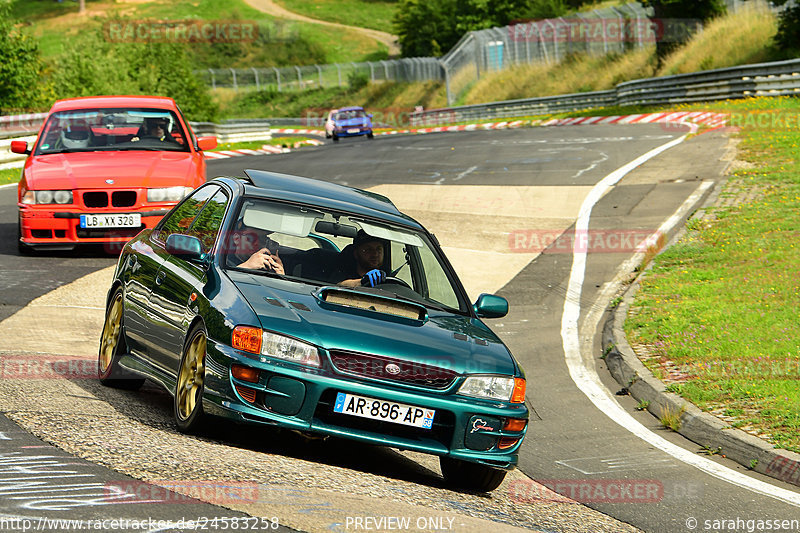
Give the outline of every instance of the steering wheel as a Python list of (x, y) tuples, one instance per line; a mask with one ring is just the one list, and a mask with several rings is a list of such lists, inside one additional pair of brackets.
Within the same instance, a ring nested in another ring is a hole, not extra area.
[(397, 284), (413, 290), (407, 282), (400, 278), (393, 276), (387, 276), (381, 284)]

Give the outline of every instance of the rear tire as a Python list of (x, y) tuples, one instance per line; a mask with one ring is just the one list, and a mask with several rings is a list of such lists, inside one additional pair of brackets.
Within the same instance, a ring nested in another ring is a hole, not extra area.
[(372, 139), (374, 138), (374, 134), (371, 130), (368, 134), (367, 132), (367, 137), (368, 139)]
[(490, 492), (495, 489), (501, 484), (505, 477), (506, 471), (497, 469), (476, 463), (445, 457), (440, 457), (440, 465), (446, 484), (453, 488), (475, 492)]
[(174, 399), (174, 414), (178, 428), (182, 433), (197, 433), (204, 426), (206, 418), (202, 404), (204, 388), (206, 348), (207, 340), (204, 328), (199, 324), (189, 332), (184, 349), (178, 374)]
[(123, 292), (121, 286), (114, 293), (108, 304), (104, 326), (101, 336), (98, 358), (98, 377), (101, 383), (106, 386), (128, 390), (138, 390), (143, 384), (145, 380), (141, 378), (133, 378), (125, 377), (125, 371), (119, 367), (118, 362), (120, 354), (128, 353), (123, 331)]
[(332, 139), (334, 142), (338, 142), (339, 141), (339, 137), (335, 134), (332, 135)]

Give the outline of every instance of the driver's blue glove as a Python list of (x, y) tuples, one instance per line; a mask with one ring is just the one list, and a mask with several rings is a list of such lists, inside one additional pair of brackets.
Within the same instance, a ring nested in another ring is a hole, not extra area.
[(386, 274), (384, 271), (377, 269), (373, 269), (365, 274), (361, 281), (361, 285), (364, 286), (374, 287), (382, 283), (386, 280)]

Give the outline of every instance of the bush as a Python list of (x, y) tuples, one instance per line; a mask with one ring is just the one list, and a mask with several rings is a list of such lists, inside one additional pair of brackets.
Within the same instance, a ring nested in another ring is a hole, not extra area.
[(349, 88), (352, 92), (356, 92), (360, 90), (368, 85), (370, 80), (369, 76), (364, 72), (360, 72), (357, 70), (353, 70), (348, 76), (348, 84)]
[(31, 37), (25, 33), (16, 29), (10, 16), (8, 4), (0, 4), (0, 114), (8, 114), (16, 112), (38, 110), (47, 106), (53, 95), (50, 85), (41, 82), (44, 66), (40, 54), (37, 42)]
[(56, 58), (52, 79), (57, 98), (110, 94), (142, 94), (167, 96), (176, 100), (188, 119), (196, 121), (216, 121), (218, 109), (204, 83), (195, 76), (188, 58), (187, 45), (182, 43), (109, 42), (99, 30), (83, 32), (72, 40), (66, 50)]

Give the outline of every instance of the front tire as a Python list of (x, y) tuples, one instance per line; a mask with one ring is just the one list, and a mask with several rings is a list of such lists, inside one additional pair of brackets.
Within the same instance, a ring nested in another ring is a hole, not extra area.
[(338, 142), (339, 140), (339, 135), (338, 137), (335, 133), (333, 134), (332, 135), (332, 139), (334, 142)]
[(108, 304), (104, 326), (101, 336), (98, 358), (98, 378), (102, 385), (129, 390), (137, 390), (142, 386), (145, 380), (141, 378), (124, 378), (125, 372), (118, 365), (119, 355), (128, 352), (123, 332), (123, 292), (120, 286), (114, 293)]
[(497, 469), (476, 463), (445, 457), (440, 457), (440, 465), (446, 484), (456, 489), (466, 490), (474, 492), (490, 492), (495, 489), (501, 484), (505, 477), (506, 471)]
[(371, 130), (368, 134), (367, 132), (367, 137), (368, 139), (372, 139), (374, 138), (374, 134)]
[(191, 330), (187, 340), (181, 360), (174, 398), (174, 414), (178, 428), (182, 433), (195, 433), (201, 429), (206, 419), (202, 403), (204, 389), (205, 365), (207, 338), (202, 326), (198, 325)]

